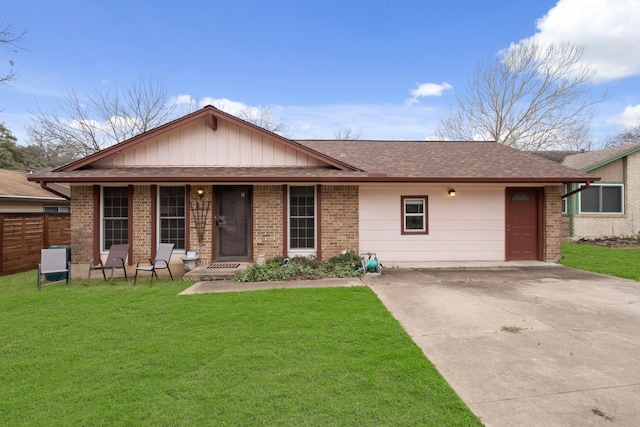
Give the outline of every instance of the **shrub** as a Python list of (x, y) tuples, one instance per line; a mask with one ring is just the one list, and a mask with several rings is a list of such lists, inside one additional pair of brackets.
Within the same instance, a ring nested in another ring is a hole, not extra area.
[(327, 261), (321, 261), (313, 257), (292, 257), (285, 266), (284, 257), (275, 257), (268, 260), (262, 265), (255, 265), (249, 266), (245, 272), (239, 273), (234, 276), (234, 280), (238, 282), (276, 281), (289, 280), (309, 280), (327, 278), (356, 277), (362, 273), (358, 270), (361, 266), (360, 258), (354, 252), (347, 252), (345, 254), (333, 257)]

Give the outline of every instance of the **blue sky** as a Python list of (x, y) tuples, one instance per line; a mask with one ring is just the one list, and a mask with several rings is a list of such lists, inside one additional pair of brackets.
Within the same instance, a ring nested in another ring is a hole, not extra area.
[(287, 124), (289, 138), (333, 138), (338, 130), (346, 128), (361, 132), (361, 139), (426, 139), (434, 134), (439, 120), (462, 90), (479, 61), (490, 58), (510, 45), (532, 37), (543, 42), (571, 41), (585, 46), (584, 60), (599, 72), (592, 89), (597, 92), (607, 91), (607, 101), (600, 105), (591, 129), (598, 140), (639, 122), (640, 113), (640, 0), (319, 0), (315, 1), (291, 0), (215, 0), (166, 3), (145, 1), (43, 1), (24, 0), (7, 2), (0, 10), (0, 23), (9, 24), (17, 31), (27, 30), (19, 53), (0, 50), (0, 73), (8, 70), (8, 59), (15, 61), (19, 76), (8, 85), (0, 86), (0, 119), (24, 145), (29, 142), (24, 128), (34, 111), (48, 111), (72, 90), (81, 98), (96, 90), (103, 91), (126, 87), (143, 77), (161, 81), (176, 101), (191, 99), (201, 105), (212, 103), (232, 113), (240, 106), (270, 105), (274, 115)]

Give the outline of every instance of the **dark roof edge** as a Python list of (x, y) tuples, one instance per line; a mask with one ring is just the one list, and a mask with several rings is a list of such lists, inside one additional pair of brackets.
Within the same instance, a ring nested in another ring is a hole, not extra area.
[(521, 184), (528, 183), (534, 184), (555, 183), (579, 183), (599, 181), (601, 177), (572, 177), (508, 178), (439, 177), (390, 177), (380, 176), (358, 177), (315, 177), (311, 176), (303, 177), (239, 177), (235, 176), (223, 177), (189, 176), (157, 177), (97, 177), (91, 180), (80, 177), (71, 177), (65, 178), (61, 177), (43, 178), (38, 179), (38, 182), (59, 182), (92, 184), (97, 182), (120, 183), (145, 183), (168, 182), (184, 182), (215, 183), (222, 182), (263, 183), (276, 182), (280, 183), (289, 182), (310, 182), (365, 183), (517, 183)]

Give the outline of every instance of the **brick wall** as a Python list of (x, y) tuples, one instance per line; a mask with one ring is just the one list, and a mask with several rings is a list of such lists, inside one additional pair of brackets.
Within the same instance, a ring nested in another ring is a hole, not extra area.
[(147, 185), (135, 185), (133, 189), (133, 242), (131, 242), (132, 250), (132, 261), (145, 260), (151, 258), (151, 238), (153, 230), (151, 228), (152, 221), (151, 204), (151, 187)]
[(256, 261), (258, 256), (262, 255), (267, 259), (282, 255), (283, 245), (283, 189), (281, 185), (255, 185), (253, 191), (253, 260)]
[(359, 210), (358, 201), (359, 195), (357, 186), (339, 185), (321, 185), (322, 253), (322, 258), (326, 260), (333, 256), (339, 255), (343, 250), (349, 250), (358, 253), (359, 247)]
[(562, 221), (562, 186), (546, 186), (544, 190), (544, 223), (545, 227), (544, 234), (544, 239), (545, 243), (543, 256), (545, 261), (555, 261), (559, 260), (561, 256), (562, 230), (563, 226)]
[[(212, 186), (192, 186), (190, 200), (187, 208), (190, 209), (190, 231), (189, 229), (190, 246), (186, 250), (196, 251), (200, 259), (200, 265), (203, 266), (210, 264), (213, 258), (212, 251), (212, 238), (214, 218), (213, 217)], [(197, 191), (198, 187), (205, 191), (201, 199), (198, 195)], [(198, 232), (198, 227), (201, 227), (201, 234), (202, 240), (199, 239)]]
[[(321, 189), (322, 251), (322, 258), (326, 259), (339, 254), (344, 250), (358, 251), (359, 233), (358, 206), (358, 186), (323, 185)], [(283, 189), (281, 185), (255, 185), (253, 191), (253, 257), (254, 263), (259, 255), (264, 255), (266, 259), (283, 255)], [(92, 232), (93, 220), (93, 186), (72, 186), (72, 219), (71, 223), (72, 251), (74, 263), (87, 263), (92, 256), (93, 240)], [(211, 186), (206, 186), (203, 198), (199, 199), (194, 188), (188, 208), (191, 209), (190, 244), (189, 250), (196, 250), (201, 258), (201, 265), (212, 261), (213, 208)], [(148, 259), (151, 255), (152, 228), (151, 195), (151, 187), (147, 185), (134, 185), (133, 190), (133, 223), (132, 260)], [(202, 242), (199, 241), (193, 207), (196, 201), (203, 206), (209, 206)]]
[(71, 186), (71, 256), (73, 264), (87, 264), (92, 257), (93, 249), (93, 195), (93, 186)]
[(628, 236), (636, 236), (640, 231), (640, 152), (637, 152), (627, 157), (625, 192), (625, 211), (626, 221), (628, 229), (626, 231)]

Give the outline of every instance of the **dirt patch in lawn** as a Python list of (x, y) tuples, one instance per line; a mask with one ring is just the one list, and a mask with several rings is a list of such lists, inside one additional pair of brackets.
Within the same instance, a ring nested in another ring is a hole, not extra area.
[(612, 248), (621, 249), (635, 249), (640, 248), (640, 237), (602, 237), (604, 238), (585, 239), (585, 238), (577, 240), (577, 243), (608, 247)]

